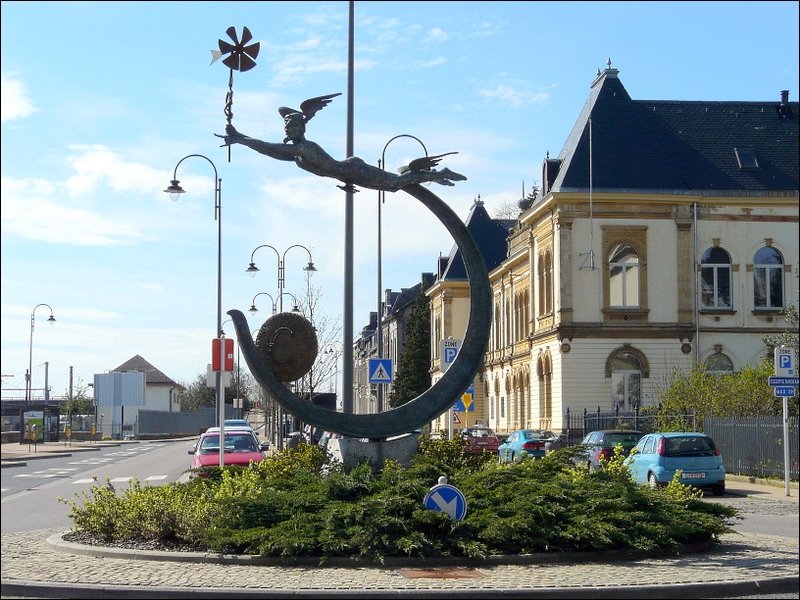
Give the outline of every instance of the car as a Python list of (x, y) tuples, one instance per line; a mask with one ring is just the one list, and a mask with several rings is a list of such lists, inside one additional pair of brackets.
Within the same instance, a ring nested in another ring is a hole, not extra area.
[(600, 470), (601, 461), (613, 458), (615, 446), (621, 445), (623, 456), (627, 456), (644, 434), (640, 431), (634, 430), (611, 429), (592, 431), (585, 435), (579, 445), (581, 449), (571, 458), (577, 466), (584, 465), (590, 470)]
[(519, 429), (511, 432), (505, 440), (499, 445), (498, 452), (498, 462), (519, 462), (526, 458), (541, 458), (545, 456), (546, 452), (546, 443), (556, 436), (552, 432), (544, 430), (526, 429)]
[(479, 454), (485, 451), (497, 454), (500, 443), (499, 439), (491, 428), (483, 426), (466, 427), (461, 432), (461, 436), (464, 441), (464, 452), (474, 454)]
[(716, 496), (724, 496), (726, 474), (721, 454), (713, 439), (709, 435), (699, 432), (661, 432), (643, 435), (624, 462), (636, 483), (647, 484), (654, 488), (668, 484), (673, 478), (676, 472), (680, 471), (679, 482), (703, 490), (709, 490)]
[(252, 429), (252, 427), (247, 419), (224, 419), (224, 426), (226, 429), (230, 427), (244, 427)]
[[(245, 467), (255, 462), (260, 462), (264, 460), (264, 447), (266, 443), (260, 444), (252, 431), (242, 430), (226, 431), (224, 436), (225, 448), (223, 460), (225, 466), (235, 465)], [(188, 452), (192, 456), (191, 467), (195, 476), (205, 476), (202, 470), (203, 467), (219, 466), (219, 456), (220, 440), (219, 431), (207, 431), (200, 436), (193, 449)]]

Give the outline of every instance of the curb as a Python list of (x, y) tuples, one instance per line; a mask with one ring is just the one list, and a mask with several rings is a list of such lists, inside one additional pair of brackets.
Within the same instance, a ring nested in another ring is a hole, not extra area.
[(17, 596), (21, 597), (83, 599), (108, 598), (159, 598), (163, 599), (188, 598), (319, 598), (322, 592), (324, 597), (339, 598), (450, 598), (456, 600), (464, 598), (486, 599), (490, 593), (505, 598), (547, 599), (560, 598), (579, 599), (596, 598), (639, 599), (647, 597), (656, 598), (718, 598), (760, 594), (797, 593), (797, 579), (793, 577), (778, 578), (741, 582), (727, 581), (703, 584), (683, 584), (623, 586), (528, 588), (508, 588), (500, 590), (472, 589), (446, 590), (418, 590), (410, 589), (394, 590), (324, 589), (210, 588), (193, 588), (134, 586), (121, 586), (86, 584), (82, 585), (0, 580), (0, 593), (4, 597)]

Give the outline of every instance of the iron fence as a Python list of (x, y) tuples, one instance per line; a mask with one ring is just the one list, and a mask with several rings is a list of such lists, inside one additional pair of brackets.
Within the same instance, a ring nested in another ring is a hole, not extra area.
[[(779, 416), (754, 416), (734, 418), (705, 417), (703, 431), (712, 437), (721, 451), (725, 467), (728, 473), (764, 478), (785, 478), (785, 462), (783, 424), (783, 418)], [(798, 417), (790, 417), (788, 421), (789, 475), (791, 480), (797, 481), (799, 476), (798, 457)]]

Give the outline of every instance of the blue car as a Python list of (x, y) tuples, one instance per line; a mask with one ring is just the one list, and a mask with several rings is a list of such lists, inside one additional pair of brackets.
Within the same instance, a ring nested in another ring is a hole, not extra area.
[(539, 430), (527, 429), (519, 429), (511, 432), (503, 443), (498, 447), (498, 461), (502, 463), (520, 461), (526, 458), (541, 458), (545, 456), (546, 452), (545, 446), (546, 442), (557, 436), (551, 432)]
[(716, 497), (725, 494), (725, 471), (722, 458), (719, 450), (711, 437), (705, 434), (696, 432), (671, 432), (669, 433), (653, 433), (643, 436), (625, 460), (626, 465), (637, 483), (649, 485), (654, 488), (668, 484), (673, 478), (677, 470), (681, 472), (679, 482), (699, 489), (710, 490)]

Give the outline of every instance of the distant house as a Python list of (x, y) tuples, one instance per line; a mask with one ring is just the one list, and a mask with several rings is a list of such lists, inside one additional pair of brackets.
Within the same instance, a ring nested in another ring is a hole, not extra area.
[[(185, 389), (142, 357), (137, 355), (107, 373), (95, 375), (94, 391), (98, 406), (99, 427), (104, 437), (118, 438), (135, 434), (139, 409), (172, 412), (179, 412), (180, 408), (178, 392)], [(114, 374), (132, 374), (132, 377), (119, 377)]]

